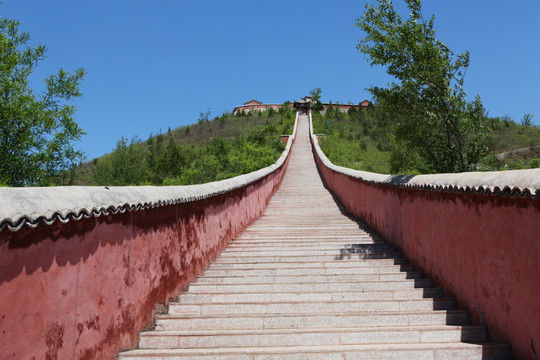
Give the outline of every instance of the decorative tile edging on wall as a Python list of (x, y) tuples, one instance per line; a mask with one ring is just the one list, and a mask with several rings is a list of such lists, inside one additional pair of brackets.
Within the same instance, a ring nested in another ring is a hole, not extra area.
[(143, 187), (91, 188), (72, 188), (0, 189), (0, 213), (4, 229), (0, 233), (0, 350), (3, 359), (115, 359), (118, 351), (137, 347), (139, 330), (152, 324), (153, 311), (158, 303), (166, 304), (201, 273), (204, 269), (237, 234), (262, 214), (274, 192), (278, 189), (285, 171), (296, 132), (296, 127), (278, 163), (253, 173), (214, 183), (185, 187)]
[(511, 343), (516, 359), (534, 359), (532, 344), (540, 348), (540, 263), (540, 169), (503, 172), (460, 174), (443, 174), (403, 177), (362, 172), (333, 165), (322, 152), (315, 136), (311, 133), (314, 155), (320, 171), (327, 185), (336, 195), (351, 214), (363, 220), (396, 247), (420, 270), (430, 277), (456, 299), (459, 306), (467, 308), (473, 322), (487, 324), (491, 340)]

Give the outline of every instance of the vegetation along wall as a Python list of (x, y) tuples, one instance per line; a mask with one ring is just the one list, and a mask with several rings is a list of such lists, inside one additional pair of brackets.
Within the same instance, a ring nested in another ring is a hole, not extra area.
[(0, 188), (3, 205), (0, 211), (0, 347), (3, 359), (114, 359), (119, 350), (137, 347), (139, 330), (152, 326), (153, 312), (157, 304), (166, 304), (194, 279), (227, 244), (232, 239), (263, 212), (273, 193), (278, 189), (287, 165), (295, 131), (279, 160), (272, 166), (227, 180), (200, 185), (169, 187), (66, 187), (44, 188)]
[(511, 343), (516, 359), (534, 359), (532, 347), (540, 348), (540, 253), (540, 169), (500, 172), (402, 176), (382, 175), (339, 167), (331, 164), (319, 148), (316, 136), (311, 136), (317, 164), (327, 185), (337, 196), (351, 214), (363, 220), (402, 252), (416, 266), (457, 299), (458, 305), (469, 309), (472, 322), (487, 324), (492, 340)]

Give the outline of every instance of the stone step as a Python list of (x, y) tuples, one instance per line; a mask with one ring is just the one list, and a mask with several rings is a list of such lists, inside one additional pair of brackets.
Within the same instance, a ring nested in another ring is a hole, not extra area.
[[(271, 239), (272, 237), (277, 236), (304, 239), (315, 238), (320, 236), (337, 239), (345, 237), (358, 238), (379, 238), (378, 234), (374, 232), (370, 232), (359, 229), (357, 224), (344, 223), (338, 224), (332, 227), (327, 226), (323, 228), (313, 224), (301, 224), (297, 216), (292, 217), (294, 223), (289, 226), (275, 225), (264, 226), (260, 221), (254, 222), (252, 226), (240, 234), (236, 239), (241, 240), (245, 238), (253, 238), (259, 241), (267, 236)], [(279, 224), (284, 221), (277, 218), (272, 223)], [(333, 220), (328, 219), (329, 223)]]
[[(298, 218), (294, 216), (293, 220), (296, 224), (279, 232), (275, 226), (264, 230), (260, 222), (255, 222), (252, 227), (247, 229), (239, 235), (233, 242), (240, 241), (247, 238), (252, 239), (259, 242), (268, 239), (286, 237), (293, 239), (303, 239), (316, 238), (320, 236), (332, 239), (342, 239), (345, 237), (352, 239), (358, 238), (363, 239), (381, 238), (377, 233), (360, 230), (356, 225), (351, 226), (351, 228), (344, 231), (341, 229), (346, 225), (340, 224), (333, 228), (322, 229), (310, 224), (305, 225), (301, 225)], [(275, 217), (274, 223), (282, 222), (283, 220)], [(328, 221), (332, 221), (330, 218)]]
[[(234, 244), (229, 245), (227, 249), (222, 253), (231, 253), (251, 251), (267, 251), (271, 252), (294, 251), (306, 251), (306, 246), (302, 245), (297, 242), (292, 243), (288, 242), (287, 243), (277, 244), (272, 244), (264, 243), (256, 244), (252, 243)], [(360, 248), (380, 250), (388, 250), (393, 249), (390, 245), (384, 244), (375, 244), (366, 242), (364, 243), (357, 243), (355, 247), (351, 246), (351, 242), (342, 242), (328, 243), (327, 241), (319, 243), (310, 242), (309, 249), (311, 251), (317, 250), (318, 251), (323, 250), (332, 251), (355, 250), (352, 248)]]
[(240, 273), (243, 276), (293, 276), (338, 275), (373, 275), (409, 273), (415, 273), (413, 266), (405, 267), (388, 266), (374, 267), (343, 267), (293, 268), (262, 267), (258, 268), (250, 266), (241, 266), (241, 264), (236, 264), (236, 266), (211, 266), (204, 272), (203, 277), (230, 276), (235, 276)]
[[(385, 250), (378, 251), (370, 248), (362, 249), (326, 249), (314, 250), (305, 248), (298, 250), (270, 250), (266, 251), (254, 250), (232, 251), (225, 251), (220, 254), (219, 258), (232, 257), (242, 258), (247, 257), (277, 257), (281, 258), (294, 257), (312, 257), (331, 256), (332, 258), (338, 256), (345, 256), (349, 255), (354, 256), (365, 256), (368, 258), (399, 258), (401, 257), (400, 253), (392, 250), (384, 251)], [(370, 257), (371, 254), (374, 257)]]
[(404, 279), (421, 279), (421, 274), (417, 272), (403, 273), (369, 274), (340, 274), (318, 275), (265, 275), (244, 275), (240, 272), (237, 272), (233, 275), (203, 275), (198, 278), (196, 283), (201, 284), (205, 283), (214, 284), (250, 284), (254, 283), (258, 284), (269, 283), (317, 283), (330, 282), (381, 281), (398, 281)]
[[(356, 237), (377, 237), (381, 236), (377, 232), (373, 231), (364, 225), (360, 225), (345, 218), (344, 220), (328, 214), (324, 215), (327, 219), (325, 219), (327, 225), (322, 225), (302, 219), (298, 214), (292, 216), (288, 215), (280, 216), (274, 213), (265, 219), (256, 221), (250, 227), (240, 234), (238, 238), (241, 238), (245, 236), (262, 235), (274, 236), (279, 235), (303, 236), (306, 237), (312, 235), (316, 236), (320, 234), (334, 236), (332, 237), (346, 236), (350, 235)], [(288, 217), (286, 220), (284, 216)]]
[(270, 231), (264, 232), (260, 231), (254, 232), (250, 232), (247, 230), (235, 239), (231, 241), (231, 244), (242, 243), (272, 244), (274, 243), (279, 244), (283, 241), (288, 242), (295, 242), (297, 243), (308, 242), (328, 241), (328, 243), (349, 241), (347, 243), (362, 242), (374, 242), (383, 240), (377, 234), (370, 234), (363, 232), (350, 230), (346, 232), (339, 232), (338, 230), (326, 231), (327, 232), (318, 231), (310, 226), (309, 229), (301, 229), (303, 230), (298, 232), (286, 231), (282, 232)]
[[(291, 228), (269, 228), (265, 230), (260, 224), (254, 222), (253, 228), (257, 230), (251, 230), (247, 229), (234, 240), (231, 242), (241, 242), (247, 240), (258, 242), (266, 242), (270, 243), (284, 239), (299, 240), (303, 240), (323, 238), (330, 240), (348, 240), (353, 244), (355, 240), (366, 241), (383, 240), (377, 233), (368, 233), (353, 226), (347, 229), (343, 229), (348, 225), (340, 225), (331, 229), (321, 229), (309, 224), (303, 226), (299, 224), (295, 225)], [(295, 218), (293, 221), (297, 221)]]
[(247, 248), (229, 250), (223, 251), (220, 255), (220, 257), (235, 257), (240, 258), (258, 256), (287, 257), (310, 256), (318, 255), (316, 256), (326, 255), (337, 256), (350, 254), (353, 255), (357, 254), (388, 255), (396, 255), (400, 253), (388, 247), (385, 249), (381, 248), (377, 249), (364, 248), (360, 249), (351, 249), (334, 246), (336, 247), (315, 248), (297, 247), (296, 249), (289, 247), (269, 249)]
[[(308, 246), (313, 249), (316, 248), (322, 248), (326, 247), (331, 248), (338, 248), (345, 247), (354, 242), (355, 244), (370, 245), (374, 243), (372, 239), (353, 239), (355, 240), (345, 239), (336, 240), (325, 238), (313, 238), (303, 239), (287, 239), (285, 238), (279, 241), (277, 240), (264, 239), (264, 241), (254, 242), (256, 241), (243, 241), (231, 243), (225, 251), (231, 251), (240, 248), (266, 249), (297, 248), (304, 248)], [(389, 244), (387, 247), (391, 247)]]
[[(314, 231), (336, 230), (337, 232), (349, 230), (351, 229), (358, 232), (368, 233), (372, 232), (365, 224), (353, 220), (340, 214), (340, 213), (334, 210), (328, 212), (320, 213), (320, 215), (325, 217), (322, 223), (320, 220), (302, 216), (301, 211), (289, 211), (290, 204), (278, 208), (277, 203), (272, 202), (263, 215), (257, 220), (247, 229), (247, 233), (252, 232), (256, 232), (262, 229), (271, 233), (280, 231), (281, 229), (288, 230), (293, 233), (301, 231), (304, 227), (309, 227), (314, 229)], [(331, 202), (330, 206), (335, 206), (335, 202)]]
[[(224, 252), (237, 252), (243, 249), (248, 250), (270, 251), (293, 250), (306, 250), (306, 246), (311, 250), (318, 249), (325, 250), (323, 249), (338, 250), (348, 247), (352, 242), (349, 240), (342, 240), (314, 239), (310, 239), (309, 241), (293, 240), (287, 240), (271, 242), (259, 242), (259, 243), (248, 241), (234, 244), (230, 244)], [(355, 240), (354, 243), (359, 245), (366, 246), (373, 245), (373, 241), (363, 241)], [(393, 249), (391, 245), (387, 245), (383, 248), (389, 249)], [(376, 245), (382, 248), (384, 245)]]
[[(256, 234), (278, 232), (297, 234), (302, 233), (307, 234), (302, 231), (307, 228), (315, 234), (320, 233), (329, 233), (333, 231), (337, 234), (346, 234), (352, 231), (359, 233), (368, 234), (369, 232), (361, 228), (359, 224), (346, 218), (336, 216), (331, 213), (323, 214), (325, 223), (323, 225), (319, 222), (303, 218), (302, 214), (298, 211), (294, 212), (292, 216), (277, 215), (275, 211), (286, 211), (282, 208), (280, 209), (275, 209), (274, 213), (266, 213), (258, 220), (254, 222), (252, 226), (245, 230), (242, 234)], [(266, 211), (272, 211), (269, 206)], [(284, 224), (285, 219), (289, 222)]]
[(302, 263), (292, 262), (288, 263), (273, 261), (275, 262), (244, 262), (240, 263), (232, 262), (214, 262), (209, 265), (209, 270), (230, 269), (239, 269), (243, 270), (250, 269), (278, 269), (278, 271), (288, 270), (299, 271), (303, 271), (303, 269), (330, 269), (338, 271), (364, 271), (376, 273), (380, 269), (392, 272), (405, 271), (414, 271), (414, 266), (405, 262), (404, 260), (369, 260), (347, 261), (338, 261), (318, 262), (300, 262)]
[[(312, 224), (302, 224), (298, 223), (297, 217), (293, 217), (294, 224), (290, 226), (264, 226), (259, 222), (255, 222), (250, 229), (247, 229), (237, 237), (237, 241), (247, 238), (257, 239), (258, 242), (267, 237), (271, 241), (275, 238), (279, 238), (284, 237), (300, 239), (315, 239), (319, 237), (338, 239), (348, 238), (353, 239), (359, 238), (361, 239), (380, 238), (378, 234), (374, 233), (370, 233), (359, 229), (357, 225), (353, 224), (338, 224), (333, 227), (328, 227), (322, 228)], [(275, 224), (283, 221), (276, 219)]]
[(309, 262), (338, 260), (347, 261), (352, 260), (379, 259), (390, 259), (388, 260), (402, 259), (402, 255), (397, 252), (369, 254), (349, 254), (351, 253), (344, 254), (337, 252), (327, 254), (319, 255), (314, 254), (310, 255), (306, 254), (303, 255), (299, 253), (286, 255), (282, 254), (269, 255), (264, 252), (254, 253), (249, 255), (227, 254), (224, 253), (215, 259), (218, 261), (231, 261), (239, 263), (246, 262), (248, 257), (256, 259), (263, 262), (277, 261), (284, 262), (296, 262), (309, 261)]
[[(314, 224), (306, 223), (300, 223), (299, 217), (291, 217), (293, 222), (290, 226), (274, 225), (265, 226), (261, 221), (255, 222), (252, 227), (247, 229), (236, 238), (241, 239), (248, 237), (260, 239), (267, 237), (270, 238), (278, 236), (283, 236), (303, 238), (316, 237), (320, 235), (338, 238), (345, 236), (357, 237), (361, 238), (378, 237), (377, 233), (360, 230), (356, 224), (352, 223), (341, 223), (331, 227), (319, 227)], [(271, 221), (275, 224), (279, 224), (283, 222), (283, 218), (280, 219), (275, 216), (271, 216), (275, 219)], [(336, 220), (328, 219), (327, 222), (336, 222)]]
[(443, 326), (421, 326), (370, 328), (354, 328), (288, 329), (261, 330), (203, 331), (158, 331), (141, 333), (139, 345), (140, 349), (159, 348), (180, 348), (184, 349), (201, 347), (208, 348), (251, 347), (286, 346), (316, 346), (366, 344), (398, 344), (464, 342), (480, 342), (488, 340), (484, 326)]
[(360, 242), (373, 242), (382, 241), (382, 239), (378, 234), (364, 232), (358, 229), (348, 229), (343, 231), (339, 229), (345, 226), (339, 224), (339, 228), (323, 230), (318, 229), (311, 225), (301, 226), (296, 226), (297, 231), (290, 229), (286, 229), (278, 230), (274, 229), (262, 230), (256, 223), (252, 226), (257, 227), (257, 231), (252, 231), (246, 230), (235, 239), (232, 243), (242, 242), (246, 241), (260, 243), (271, 243), (283, 241), (305, 241), (310, 240), (316, 243), (318, 239), (324, 239), (330, 241), (342, 241), (347, 240), (351, 243)]
[(437, 310), (435, 311), (423, 311), (405, 313), (393, 312), (381, 312), (371, 313), (367, 312), (322, 314), (314, 313), (292, 314), (220, 314), (209, 315), (175, 314), (160, 315), (156, 320), (156, 330), (215, 330), (254, 329), (319, 328), (328, 327), (335, 328), (400, 326), (425, 325), (468, 325), (468, 316), (466, 311), (460, 310)]
[(361, 300), (347, 301), (343, 300), (336, 302), (331, 301), (327, 302), (315, 301), (309, 302), (303, 301), (272, 303), (248, 303), (240, 302), (235, 304), (225, 303), (199, 304), (192, 304), (174, 303), (169, 306), (169, 315), (184, 314), (203, 315), (226, 314), (292, 314), (311, 313), (315, 312), (322, 314), (360, 312), (404, 312), (438, 310), (450, 310), (454, 309), (454, 303), (452, 299), (446, 298), (437, 298), (435, 299), (395, 300), (387, 300), (371, 301)]
[(248, 284), (204, 284), (194, 283), (189, 286), (189, 291), (193, 293), (268, 293), (291, 292), (333, 292), (350, 291), (399, 290), (407, 290), (417, 288), (427, 288), (432, 287), (432, 283), (430, 279), (417, 279), (415, 280), (387, 281), (357, 282), (312, 283), (298, 283), (294, 284), (286, 283), (275, 283), (260, 284), (256, 283)]
[(228, 249), (222, 252), (221, 256), (231, 256), (244, 257), (259, 256), (258, 253), (266, 253), (266, 256), (300, 256), (304, 255), (308, 256), (315, 255), (329, 255), (352, 254), (395, 254), (398, 252), (390, 247), (384, 247), (380, 246), (376, 247), (365, 247), (354, 249), (347, 248), (340, 245), (340, 246), (308, 247), (310, 248), (306, 249), (308, 246), (297, 247), (285, 246), (280, 248), (276, 247), (270, 248), (246, 247), (232, 249)]
[(388, 291), (371, 291), (367, 292), (363, 291), (349, 292), (306, 292), (298, 293), (294, 292), (284, 293), (217, 293), (213, 294), (195, 293), (188, 292), (180, 294), (180, 302), (184, 304), (241, 303), (278, 303), (299, 301), (303, 302), (330, 301), (380, 301), (380, 299), (395, 300), (408, 300), (443, 297), (443, 291), (439, 288), (427, 288), (423, 289), (404, 290)]
[(333, 264), (328, 266), (345, 267), (363, 266), (366, 267), (373, 266), (404, 265), (408, 262), (403, 258), (393, 259), (361, 259), (358, 257), (345, 260), (330, 256), (319, 259), (297, 257), (288, 259), (284, 258), (275, 257), (229, 258), (217, 257), (212, 264), (239, 264), (243, 265), (254, 264), (258, 264), (264, 266), (268, 264), (273, 264), (278, 267), (305, 266), (311, 266), (319, 264)]
[(482, 344), (458, 343), (431, 343), (427, 344), (380, 344), (316, 346), (264, 347), (225, 348), (208, 349), (204, 348), (196, 349), (142, 349), (118, 354), (120, 359), (138, 360), (151, 358), (156, 359), (193, 360), (203, 359), (222, 360), (296, 360), (300, 359), (321, 360), (385, 360), (392, 359), (415, 360), (505, 360), (510, 358), (511, 352), (509, 345), (492, 343)]

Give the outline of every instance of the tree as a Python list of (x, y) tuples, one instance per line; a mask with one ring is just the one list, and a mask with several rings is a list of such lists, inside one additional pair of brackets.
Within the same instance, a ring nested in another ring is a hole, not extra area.
[(350, 119), (356, 118), (358, 111), (355, 105), (351, 105), (347, 112), (347, 114), (352, 118)]
[(83, 160), (84, 156), (82, 152), (75, 149), (73, 144), (85, 133), (74, 120), (75, 107), (66, 102), (81, 96), (80, 83), (86, 73), (83, 68), (70, 73), (60, 68), (56, 75), (52, 75), (45, 79), (45, 89), (40, 95), (29, 87), (29, 77), (41, 60), (45, 59), (46, 48), (43, 44), (33, 48), (29, 46), (30, 36), (29, 32), (19, 32), (19, 21), (0, 18), (0, 153), (2, 157), (0, 164), (0, 183), (11, 186), (52, 185), (59, 174)]
[(324, 108), (320, 100), (321, 92), (321, 88), (315, 88), (310, 91), (310, 95), (312, 96), (311, 102), (310, 109), (315, 112), (319, 112), (323, 110)]
[(532, 120), (534, 116), (534, 115), (530, 113), (526, 113), (521, 120), (521, 124), (523, 127), (527, 127), (532, 125)]
[(199, 114), (198, 123), (200, 124), (204, 123), (208, 123), (211, 115), (211, 111), (209, 107), (205, 114), (201, 112)]
[(291, 108), (291, 102), (289, 101), (285, 101), (279, 108), (278, 110), (278, 114), (282, 116), (287, 115), (289, 112)]
[(366, 55), (372, 66), (377, 65), (386, 66), (388, 74), (398, 80), (389, 84), (387, 88), (373, 87), (369, 89), (376, 98), (380, 106), (387, 108), (393, 116), (400, 115), (403, 120), (397, 125), (397, 139), (420, 154), (433, 171), (444, 172), (468, 171), (488, 151), (485, 142), (487, 132), (483, 125), (484, 109), (478, 95), (473, 102), (467, 102), (463, 88), (465, 75), (469, 65), (469, 52), (455, 56), (449, 48), (435, 37), (434, 20), (433, 15), (427, 22), (423, 17), (421, 10), (421, 0), (405, 0), (410, 12), (408, 19), (403, 20), (400, 14), (396, 12), (390, 0), (378, 0), (378, 6), (366, 5), (365, 13), (356, 21), (356, 25), (366, 33), (366, 37), (358, 42), (357, 49)]
[(176, 144), (174, 138), (170, 138), (169, 142), (166, 149), (165, 160), (165, 166), (167, 173), (167, 177), (172, 177), (170, 178), (178, 177), (181, 175), (183, 167), (185, 166), (186, 159), (185, 152), (183, 152), (182, 148)]
[(123, 137), (117, 144), (115, 150), (106, 156), (102, 164), (103, 169), (97, 169), (100, 176), (99, 181), (99, 185), (111, 185), (118, 186), (139, 185), (149, 180), (148, 148), (141, 145), (138, 138), (134, 137), (129, 144), (127, 139)]
[(334, 112), (334, 108), (331, 99), (328, 104), (328, 107), (326, 109), (325, 114), (327, 117), (331, 117), (332, 116)]

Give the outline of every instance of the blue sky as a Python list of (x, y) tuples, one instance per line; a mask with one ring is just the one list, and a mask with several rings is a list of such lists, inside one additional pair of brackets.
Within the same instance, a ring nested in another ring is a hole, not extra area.
[[(22, 30), (32, 32), (32, 44), (42, 43), (48, 47), (48, 58), (40, 64), (34, 78), (34, 87), (39, 87), (41, 79), (63, 67), (69, 71), (83, 66), (88, 73), (82, 85), (84, 96), (73, 103), (79, 108), (75, 118), (87, 133), (77, 147), (86, 152), (89, 160), (112, 150), (121, 137), (146, 139), (149, 134), (197, 122), (198, 114), (210, 108), (213, 118), (251, 99), (280, 103), (299, 99), (315, 87), (321, 87), (323, 101), (359, 102), (372, 97), (366, 88), (370, 86), (383, 86), (390, 80), (381, 67), (371, 68), (365, 58), (354, 46), (364, 34), (352, 24), (363, 12), (365, 1), (331, 0), (257, 1), (114, 0), (75, 1), (71, 0), (4, 0), (0, 7), (0, 16), (20, 20)], [(424, 16), (435, 14), (438, 38), (457, 53), (468, 49), (472, 57), (465, 88), (471, 98), (479, 94), (491, 116), (509, 115), (518, 122), (525, 113), (533, 113), (535, 123), (540, 125), (540, 0), (519, 0), (513, 1), (423, 0)], [(394, 1), (398, 9), (404, 9), (401, 1)]]

